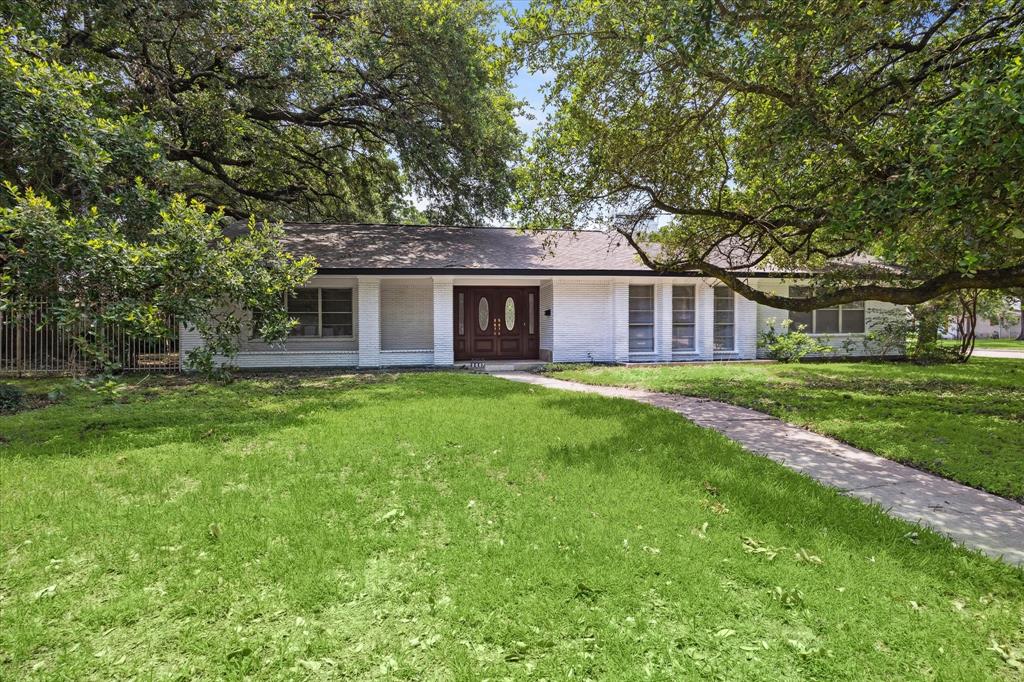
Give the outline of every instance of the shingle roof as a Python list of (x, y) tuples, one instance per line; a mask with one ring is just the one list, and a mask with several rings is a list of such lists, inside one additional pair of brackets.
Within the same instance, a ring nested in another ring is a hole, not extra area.
[(596, 231), (572, 231), (521, 232), (510, 228), (348, 224), (286, 223), (284, 245), (292, 254), (315, 256), (321, 271), (348, 271), (365, 272), (395, 270), (440, 271), (588, 271), (633, 273), (652, 272), (640, 262), (632, 248), (620, 236)]
[[(661, 274), (695, 275), (699, 272), (656, 273), (642, 263), (631, 246), (618, 234), (599, 231), (552, 230), (537, 232), (521, 232), (512, 228), (492, 227), (458, 227), (430, 225), (300, 223), (285, 223), (284, 247), (294, 255), (315, 257), (321, 273), (383, 274), (391, 272), (467, 274), (471, 273), (506, 274), (649, 275)], [(779, 276), (785, 274), (765, 263), (747, 275)], [(226, 229), (227, 234), (236, 235), (248, 228), (240, 222)], [(727, 265), (728, 258), (722, 257), (722, 264)]]

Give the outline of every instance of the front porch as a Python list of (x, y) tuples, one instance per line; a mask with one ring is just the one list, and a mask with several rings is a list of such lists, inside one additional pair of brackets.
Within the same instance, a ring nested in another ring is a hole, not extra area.
[[(295, 305), (296, 315), (302, 322), (285, 344), (272, 346), (255, 339), (244, 339), (234, 363), (243, 368), (300, 367), (353, 367), (368, 368), (414, 366), (454, 367), (458, 363), (505, 365), (520, 362), (660, 363), (755, 358), (758, 305), (704, 279), (690, 277), (616, 276), (522, 276), (318, 274), (307, 285)], [(182, 353), (202, 340), (188, 330), (182, 332)]]
[(714, 283), (696, 278), (611, 277), (448, 277), (358, 276), (357, 317), (358, 367), (414, 365), (452, 366), (525, 362), (606, 362), (611, 363), (678, 362), (755, 357), (757, 304), (731, 294), (727, 304), (715, 300)]

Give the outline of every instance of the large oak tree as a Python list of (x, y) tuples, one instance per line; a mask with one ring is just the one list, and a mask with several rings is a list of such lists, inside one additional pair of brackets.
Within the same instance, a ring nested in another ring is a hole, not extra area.
[(56, 48), (55, 58), (64, 65), (98, 74), (97, 90), (112, 109), (127, 114), (142, 113), (151, 121), (165, 157), (174, 164), (166, 179), (168, 187), (239, 217), (382, 221), (409, 218), (413, 196), (435, 221), (475, 221), (503, 213), (510, 197), (509, 161), (522, 142), (512, 116), (515, 107), (492, 38), (494, 11), (487, 0), (90, 0), (0, 0), (3, 18), (45, 38)]
[[(992, 289), (1024, 285), (1024, 9), (1020, 0), (859, 0), (649, 0), (534, 0), (513, 31), (514, 46), (527, 68), (553, 73), (547, 100), (550, 113), (533, 138), (517, 209), (528, 226), (605, 224), (620, 231), (651, 266), (664, 270), (695, 270), (720, 279), (749, 298), (777, 307), (805, 310), (866, 298), (913, 305), (959, 289)], [(810, 299), (796, 299), (756, 291), (732, 274), (729, 267), (757, 268), (770, 266), (786, 271), (821, 270), (824, 274)], [(656, 233), (642, 228), (660, 215), (672, 219)]]

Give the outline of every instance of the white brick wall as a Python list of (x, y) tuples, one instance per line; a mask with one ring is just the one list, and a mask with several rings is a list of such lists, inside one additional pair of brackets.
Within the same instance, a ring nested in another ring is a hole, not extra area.
[(699, 280), (696, 284), (696, 316), (697, 322), (696, 331), (698, 351), (698, 360), (713, 360), (713, 286), (709, 281)]
[(433, 316), (434, 312), (434, 295), (433, 284), (430, 279), (382, 279), (380, 287), (380, 342), (382, 351), (414, 351), (433, 350), (434, 340)]
[(617, 362), (629, 362), (629, 354), (628, 313), (629, 284), (628, 280), (615, 280), (612, 286), (612, 314), (609, 318), (613, 325), (612, 339), (613, 355), (612, 359)]
[[(553, 284), (549, 279), (539, 285), (539, 337), (540, 359), (550, 362), (552, 358), (553, 342)], [(552, 315), (546, 315), (546, 311), (552, 311)]]
[(358, 366), (368, 368), (377, 367), (381, 365), (380, 322), (380, 279), (376, 277), (361, 277), (359, 281), (358, 296), (357, 326), (359, 330), (358, 337)]
[(233, 364), (239, 368), (248, 369), (273, 368), (310, 368), (353, 367), (357, 366), (358, 356), (357, 351), (310, 351), (278, 350), (274, 351), (240, 352), (235, 358)]
[(657, 356), (660, 361), (672, 361), (672, 336), (673, 332), (672, 315), (672, 302), (673, 286), (671, 282), (659, 282), (655, 287), (655, 329), (656, 351)]
[[(539, 318), (540, 346), (557, 362), (609, 362), (732, 359), (750, 359), (758, 356), (757, 335), (770, 318), (785, 319), (789, 314), (736, 296), (736, 353), (713, 353), (713, 287), (718, 281), (700, 278), (641, 278), (558, 278), (540, 281)], [(453, 364), (453, 286), (461, 282), (452, 277), (412, 278), (317, 276), (310, 285), (354, 287), (355, 324), (354, 339), (290, 339), (284, 349), (247, 341), (234, 363), (241, 367), (367, 367), (433, 364), (444, 366)], [(628, 347), (628, 290), (630, 283), (655, 286), (655, 354), (629, 356)], [(672, 322), (672, 287), (676, 284), (695, 285), (697, 353), (673, 355), (671, 348)], [(837, 348), (850, 338), (856, 345), (854, 354), (863, 353), (862, 335), (829, 335), (829, 344)], [(202, 343), (194, 330), (181, 329), (180, 346), (183, 354)], [(868, 327), (884, 311), (899, 307), (870, 301), (865, 308)], [(785, 293), (788, 282), (760, 279), (751, 281), (759, 288)], [(472, 283), (485, 286), (490, 280), (478, 276)]]
[(448, 366), (454, 364), (454, 313), (453, 282), (452, 278), (436, 277), (432, 280), (433, 331), (433, 353), (432, 362), (437, 365)]
[[(553, 282), (552, 316), (550, 320), (553, 344), (553, 361), (558, 362), (608, 362), (614, 360), (614, 352), (610, 321), (613, 317), (612, 284), (606, 280), (568, 280), (558, 279)], [(542, 301), (542, 326), (544, 306)]]
[(757, 342), (757, 325), (758, 303), (737, 294), (735, 298), (736, 312), (736, 357), (744, 359), (752, 359), (756, 358)]

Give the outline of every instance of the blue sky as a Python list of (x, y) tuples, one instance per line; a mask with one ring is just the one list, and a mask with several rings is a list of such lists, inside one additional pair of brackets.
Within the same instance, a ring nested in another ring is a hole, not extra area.
[[(522, 68), (515, 76), (512, 83), (514, 94), (520, 99), (526, 102), (529, 113), (536, 117), (532, 120), (524, 116), (516, 118), (519, 126), (526, 133), (531, 133), (536, 127), (543, 110), (543, 96), (541, 92), (541, 88), (547, 80), (547, 76), (543, 73), (534, 74)], [(516, 12), (523, 12), (529, 4), (529, 0), (505, 0)], [(503, 21), (499, 21), (497, 28), (499, 33), (507, 30), (509, 26)]]

